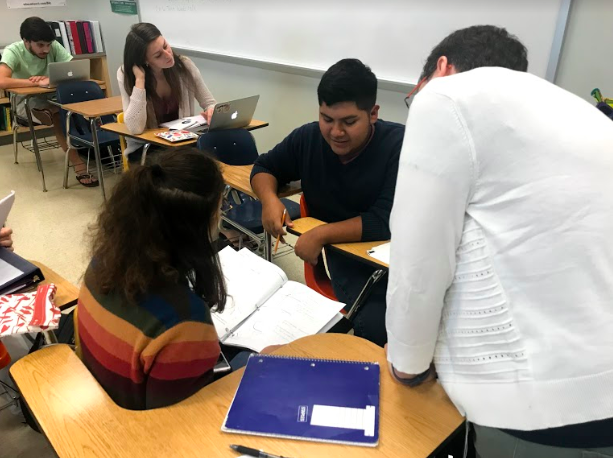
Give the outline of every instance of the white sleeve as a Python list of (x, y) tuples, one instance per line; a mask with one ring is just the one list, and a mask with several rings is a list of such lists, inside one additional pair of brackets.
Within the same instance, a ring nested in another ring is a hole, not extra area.
[(461, 239), (465, 211), (471, 196), (476, 171), (472, 142), (462, 117), (450, 98), (425, 90), (416, 97), (411, 107), (401, 154), (394, 202), (391, 218), (391, 255), (387, 296), (386, 324), (388, 336), (388, 359), (398, 371), (417, 375), (428, 368), (432, 360), (437, 339), (445, 293), (451, 284), (455, 271), (455, 255)]
[(122, 100), (122, 104), (124, 115), (124, 122), (130, 133), (137, 135), (142, 134), (146, 128), (147, 120), (147, 105), (146, 90), (134, 87), (131, 95), (128, 94), (124, 86), (124, 78), (123, 65), (118, 70), (117, 75), (118, 83)]

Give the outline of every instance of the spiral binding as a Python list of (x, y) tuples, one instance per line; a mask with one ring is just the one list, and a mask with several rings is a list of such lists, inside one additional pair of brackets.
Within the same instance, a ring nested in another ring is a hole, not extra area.
[(375, 365), (379, 367), (379, 363), (374, 361), (361, 361), (345, 360), (327, 359), (315, 358), (301, 357), (280, 355), (266, 354), (251, 354), (248, 359), (255, 358), (259, 358), (264, 359), (268, 358), (275, 359), (298, 360), (313, 362), (339, 363)]

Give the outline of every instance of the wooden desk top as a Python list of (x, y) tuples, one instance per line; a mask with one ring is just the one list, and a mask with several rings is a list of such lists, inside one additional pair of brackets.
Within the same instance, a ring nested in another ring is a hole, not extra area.
[[(196, 143), (196, 139), (180, 142), (172, 143), (158, 137), (154, 134), (169, 131), (166, 128), (150, 129), (141, 134), (131, 134), (125, 123), (108, 123), (101, 126), (102, 129), (108, 131), (127, 137), (137, 139), (146, 142), (168, 147), (180, 147), (190, 145)], [(265, 127), (269, 125), (269, 123), (264, 121), (253, 120), (245, 129), (250, 131)]]
[(61, 310), (76, 304), (79, 293), (79, 288), (66, 280), (54, 271), (38, 261), (29, 261), (40, 268), (45, 278), (45, 280), (39, 284), (45, 284), (54, 283), (57, 287), (55, 298), (55, 303)]
[(121, 96), (116, 96), (114, 97), (106, 98), (76, 103), (62, 105), (62, 108), (66, 110), (83, 116), (86, 118), (92, 118), (110, 115), (117, 114), (123, 111)]
[[(233, 166), (218, 162), (220, 166), (225, 182), (233, 188), (257, 199), (257, 197), (252, 188), (250, 182), (250, 177), (253, 165)], [(301, 186), (299, 182), (294, 182), (279, 189), (278, 194), (279, 197), (286, 197), (297, 194), (301, 192)]]
[[(52, 88), (32, 87), (24, 87), (20, 88), (6, 88), (5, 91), (19, 95), (39, 95), (51, 93), (56, 92), (56, 87)], [(100, 80), (91, 80), (97, 83), (103, 89), (107, 88), (105, 82)]]
[(341, 445), (223, 433), (220, 429), (241, 378), (242, 369), (204, 388), (191, 397), (171, 407), (146, 411), (129, 411), (115, 405), (80, 360), (66, 345), (57, 345), (41, 349), (16, 362), (9, 372), (51, 444), (60, 458), (95, 458), (176, 456), (187, 457), (234, 457), (228, 445), (236, 443), (293, 458), (316, 457), (320, 458), (365, 457), (425, 458), (430, 455), (445, 439), (462, 425), (463, 420), (441, 387), (434, 381), (412, 389), (394, 382), (389, 374), (383, 349), (361, 338), (339, 334), (320, 334), (300, 339), (277, 350), (276, 354), (351, 360), (378, 361), (381, 365), (380, 442), (376, 448)]
[[(357, 258), (374, 266), (379, 268), (383, 267), (389, 269), (389, 265), (374, 258), (368, 255), (368, 251), (377, 246), (387, 243), (389, 241), (374, 241), (372, 242), (360, 242), (335, 244), (331, 245), (332, 248)], [(293, 228), (287, 228), (288, 232), (298, 236), (316, 227), (326, 224), (325, 222), (310, 217), (306, 217), (295, 220)]]

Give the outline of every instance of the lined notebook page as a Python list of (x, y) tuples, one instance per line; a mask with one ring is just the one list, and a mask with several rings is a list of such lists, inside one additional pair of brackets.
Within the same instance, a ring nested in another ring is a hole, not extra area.
[(219, 254), (222, 269), (226, 283), (228, 297), (224, 311), (220, 313), (213, 313), (212, 317), (218, 334), (221, 337), (243, 320), (257, 308), (265, 302), (288, 281), (286, 274), (280, 268), (245, 249), (237, 252), (230, 247), (226, 247)]
[(230, 345), (242, 346), (260, 352), (265, 346), (289, 343), (299, 338), (318, 333), (332, 320), (338, 315), (344, 304), (326, 298), (300, 283), (289, 281), (282, 286), (264, 305), (223, 342)]

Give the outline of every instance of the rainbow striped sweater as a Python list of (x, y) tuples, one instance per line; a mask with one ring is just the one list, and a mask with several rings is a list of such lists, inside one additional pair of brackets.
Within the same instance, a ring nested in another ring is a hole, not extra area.
[(78, 302), (77, 325), (79, 352), (84, 363), (113, 400), (122, 407), (135, 410), (150, 409), (170, 405), (189, 397), (213, 379), (213, 368), (220, 354), (220, 347), (208, 306), (185, 285), (159, 286), (151, 290), (137, 305), (128, 303), (120, 294), (101, 294), (96, 286), (95, 270), (90, 266), (85, 275)]

